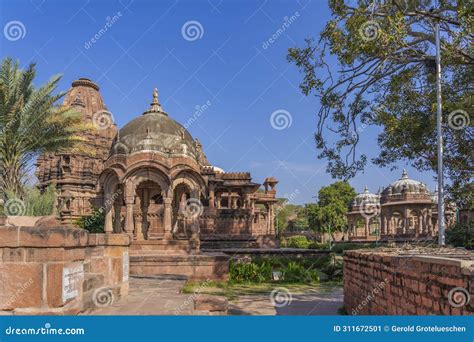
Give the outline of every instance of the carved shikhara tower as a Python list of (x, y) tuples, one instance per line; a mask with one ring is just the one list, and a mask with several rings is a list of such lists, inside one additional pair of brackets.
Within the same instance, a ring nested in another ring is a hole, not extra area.
[(81, 134), (85, 139), (88, 149), (92, 150), (94, 155), (62, 153), (47, 153), (40, 156), (37, 161), (37, 169), (36, 174), (38, 178), (40, 190), (44, 190), (49, 184), (55, 184), (58, 193), (58, 202), (57, 209), (62, 222), (69, 223), (83, 215), (91, 214), (91, 206), (99, 195), (96, 186), (99, 177), (104, 167), (104, 162), (108, 157), (112, 142), (117, 133), (117, 129), (109, 112), (99, 92), (99, 87), (89, 79), (81, 78), (72, 83), (72, 87), (65, 96), (64, 105), (69, 106), (82, 114), (83, 122), (91, 125), (91, 130)]

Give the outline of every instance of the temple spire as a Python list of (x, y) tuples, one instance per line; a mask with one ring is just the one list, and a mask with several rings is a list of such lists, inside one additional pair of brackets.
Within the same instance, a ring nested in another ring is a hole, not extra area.
[(158, 90), (155, 86), (153, 93), (153, 99), (151, 103), (150, 102), (150, 106), (149, 110), (142, 114), (158, 113), (162, 114), (167, 115), (163, 110), (159, 102), (158, 97)]
[(406, 169), (403, 169), (402, 175), (401, 179), (407, 179), (408, 177)]

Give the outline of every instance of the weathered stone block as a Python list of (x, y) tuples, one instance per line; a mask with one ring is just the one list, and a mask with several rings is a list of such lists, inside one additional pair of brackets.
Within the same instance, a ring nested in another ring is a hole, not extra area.
[(42, 306), (43, 290), (43, 265), (38, 263), (0, 263), (0, 308), (3, 310), (11, 310), (16, 308), (31, 307), (38, 307)]

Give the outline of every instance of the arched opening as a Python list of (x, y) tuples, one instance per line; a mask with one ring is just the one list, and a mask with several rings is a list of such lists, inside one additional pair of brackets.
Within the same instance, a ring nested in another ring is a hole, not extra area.
[(135, 203), (133, 209), (134, 235), (137, 240), (141, 240), (148, 239), (151, 232), (161, 237), (164, 233), (164, 213), (163, 190), (159, 184), (151, 180), (144, 180), (138, 184), (135, 190)]
[(369, 235), (373, 236), (377, 236), (380, 234), (379, 219), (376, 217), (371, 217), (369, 223)]
[(191, 185), (183, 182), (176, 185), (173, 190), (172, 210), (173, 214), (172, 227), (172, 232), (175, 238), (182, 239), (189, 239), (194, 232), (195, 224), (199, 225), (199, 217), (203, 211), (203, 205), (200, 199), (199, 191), (196, 189), (191, 187)]

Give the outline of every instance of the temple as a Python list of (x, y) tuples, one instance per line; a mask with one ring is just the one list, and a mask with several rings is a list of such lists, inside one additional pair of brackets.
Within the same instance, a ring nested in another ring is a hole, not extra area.
[(74, 224), (79, 217), (93, 214), (93, 207), (105, 213), (104, 233), (128, 233), (133, 239), (131, 250), (138, 256), (155, 252), (161, 255), (170, 254), (199, 254), (201, 249), (237, 248), (242, 247), (256, 248), (277, 247), (277, 241), (274, 222), (277, 180), (272, 177), (266, 178), (263, 185), (253, 182), (249, 172), (228, 173), (210, 164), (199, 141), (193, 138), (187, 130), (166, 113), (159, 102), (157, 88), (153, 93), (152, 101), (148, 110), (128, 123), (118, 131), (101, 97), (98, 86), (90, 80), (82, 78), (74, 82), (63, 103), (82, 113), (85, 122), (94, 124), (95, 128), (84, 135), (93, 154), (69, 153), (41, 155), (37, 163), (37, 173), (41, 190), (53, 183), (58, 190), (58, 204), (57, 213), (64, 224)]
[[(356, 196), (349, 209), (347, 216), (349, 228), (349, 240), (355, 240), (417, 240), (432, 240), (436, 235), (438, 230), (437, 199), (436, 191), (432, 194), (425, 184), (409, 178), (407, 172), (404, 170), (400, 179), (392, 183), (387, 187), (376, 194), (370, 193), (366, 186), (364, 192)], [(452, 226), (456, 221), (455, 209), (450, 205), (445, 206), (445, 220), (447, 228)]]

